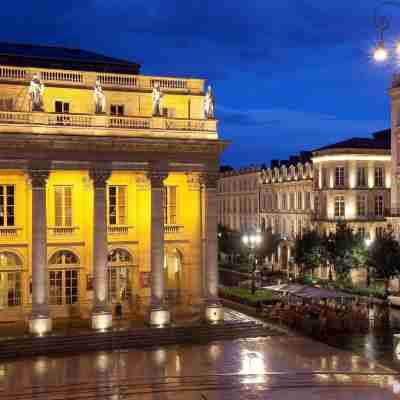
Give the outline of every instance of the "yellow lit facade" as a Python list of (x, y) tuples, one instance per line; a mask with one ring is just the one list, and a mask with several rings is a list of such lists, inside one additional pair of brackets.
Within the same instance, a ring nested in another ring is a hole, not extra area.
[[(75, 69), (54, 68), (52, 64), (46, 67), (45, 61), (31, 56), (32, 65), (0, 65), (0, 321), (30, 320), (31, 331), (36, 333), (51, 330), (51, 320), (57, 318), (92, 318), (93, 328), (111, 327), (111, 315), (122, 311), (122, 315), (144, 317), (156, 325), (162, 325), (178, 314), (206, 314), (216, 321), (222, 316), (217, 297), (216, 250), (216, 203), (215, 196), (219, 155), (227, 144), (218, 138), (217, 121), (204, 115), (204, 80), (142, 76), (128, 63), (122, 64), (116, 72), (101, 63), (91, 65), (75, 63)], [(29, 84), (36, 75), (44, 87), (41, 110), (33, 112)], [(152, 115), (152, 92), (157, 82), (163, 95), (161, 115)], [(101, 86), (107, 103), (103, 112), (97, 114), (93, 91), (97, 81)]]

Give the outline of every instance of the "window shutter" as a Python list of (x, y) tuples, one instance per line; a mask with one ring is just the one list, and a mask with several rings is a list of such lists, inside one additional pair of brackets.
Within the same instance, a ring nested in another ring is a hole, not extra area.
[(121, 225), (126, 225), (126, 187), (124, 186), (119, 186), (118, 189), (118, 224)]
[(71, 227), (72, 225), (72, 187), (67, 185), (64, 189), (64, 201), (65, 219), (64, 224), (65, 222), (65, 226)]
[(55, 199), (55, 226), (61, 226), (63, 225), (62, 200), (62, 187), (55, 187), (54, 191)]

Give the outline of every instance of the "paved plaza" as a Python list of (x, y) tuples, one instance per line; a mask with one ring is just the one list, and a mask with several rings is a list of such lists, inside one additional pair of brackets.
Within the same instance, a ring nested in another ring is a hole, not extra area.
[[(355, 355), (297, 335), (289, 334), (263, 338), (222, 341), (205, 344), (172, 346), (139, 350), (135, 349), (110, 352), (101, 352), (59, 357), (42, 357), (0, 363), (0, 399), (44, 399), (48, 400), (63, 399), (144, 399), (174, 400), (261, 399), (308, 399), (340, 400), (345, 399), (380, 400), (400, 398), (400, 376), (394, 371)], [(240, 312), (235, 316), (240, 319)]]

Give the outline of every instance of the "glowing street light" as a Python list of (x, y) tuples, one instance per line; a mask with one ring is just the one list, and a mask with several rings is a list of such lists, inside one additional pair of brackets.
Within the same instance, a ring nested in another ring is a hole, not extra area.
[(388, 50), (385, 48), (384, 43), (382, 40), (375, 49), (373, 55), (375, 61), (378, 62), (383, 62), (387, 60), (389, 55)]
[(248, 247), (250, 252), (249, 256), (252, 257), (253, 261), (251, 289), (252, 294), (256, 293), (255, 292), (255, 280), (256, 262), (256, 258), (254, 252), (255, 248), (259, 245), (261, 244), (262, 240), (260, 233), (256, 232), (255, 232), (248, 234), (244, 234), (242, 237), (242, 241), (246, 247)]
[[(377, 30), (379, 35), (379, 39), (378, 44), (375, 48), (373, 52), (373, 57), (376, 62), (381, 63), (385, 62), (389, 57), (391, 52), (386, 47), (384, 41), (384, 32), (389, 29), (390, 25), (390, 21), (388, 17), (383, 15), (378, 14), (379, 8), (385, 6), (400, 6), (400, 1), (396, 0), (391, 0), (389, 1), (383, 1), (375, 10), (374, 18), (375, 26)], [(400, 57), (400, 42), (397, 42), (394, 51), (399, 59)]]

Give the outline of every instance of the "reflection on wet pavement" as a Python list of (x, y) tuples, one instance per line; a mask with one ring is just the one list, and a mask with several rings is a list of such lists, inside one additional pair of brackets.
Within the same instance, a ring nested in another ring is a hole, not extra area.
[(275, 337), (216, 342), (202, 345), (184, 345), (153, 349), (90, 353), (66, 357), (39, 358), (0, 363), (0, 399), (75, 399), (161, 399), (187, 400), (246, 399), (323, 399), (394, 399), (400, 396), (400, 378), (390, 370), (360, 357), (305, 338), (294, 336), (275, 336)]

